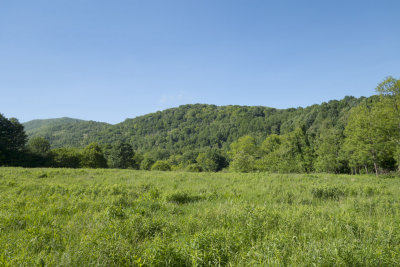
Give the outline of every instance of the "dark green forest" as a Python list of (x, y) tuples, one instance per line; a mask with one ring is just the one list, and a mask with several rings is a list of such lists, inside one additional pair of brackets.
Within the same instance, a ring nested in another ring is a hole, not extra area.
[(270, 172), (289, 172), (374, 173), (378, 174), (397, 171), (400, 161), (400, 81), (389, 77), (376, 87), (377, 95), (358, 98), (347, 96), (341, 100), (335, 100), (303, 108), (278, 109), (260, 106), (220, 106), (201, 104), (185, 105), (142, 116), (113, 125), (105, 123), (66, 118), (43, 120), (36, 120), (21, 124), (14, 118), (8, 119), (1, 115), (0, 158), (1, 165), (34, 167), (43, 166), (51, 167), (128, 168), (151, 170), (219, 171), (226, 170), (241, 172), (265, 171)]
[(245, 135), (251, 135), (261, 143), (269, 134), (287, 134), (299, 127), (304, 127), (311, 134), (317, 134), (324, 121), (331, 120), (334, 125), (340, 128), (344, 128), (345, 118), (351, 108), (359, 104), (362, 99), (347, 97), (339, 101), (334, 100), (320, 105), (315, 105), (305, 108), (277, 109), (259, 106), (220, 106), (201, 104), (186, 105), (157, 112), (131, 119), (115, 125), (91, 121), (86, 121), (67, 118), (43, 120), (35, 120), (23, 124), (29, 137), (35, 137), (40, 136), (46, 138), (51, 143), (52, 149), (66, 146), (81, 148), (93, 142), (101, 144), (111, 144), (118, 141), (130, 143), (137, 152), (147, 152), (156, 149), (164, 149), (173, 154), (180, 153), (190, 150), (209, 147), (228, 150), (231, 143)]

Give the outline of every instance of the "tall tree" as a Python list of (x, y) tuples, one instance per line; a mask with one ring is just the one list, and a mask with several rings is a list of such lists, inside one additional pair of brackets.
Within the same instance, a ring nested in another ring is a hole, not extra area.
[(81, 156), (82, 156), (77, 149), (71, 148), (56, 148), (58, 149), (54, 149), (51, 151), (52, 159), (52, 165), (53, 167), (66, 168), (80, 168), (81, 166)]
[(205, 152), (201, 153), (200, 152), (196, 160), (199, 165), (200, 167), (201, 165), (202, 170), (207, 171), (215, 172), (219, 171), (228, 165), (226, 160), (217, 149), (209, 149)]
[(81, 162), (83, 167), (92, 168), (107, 168), (107, 160), (105, 159), (104, 154), (100, 146), (96, 143), (91, 143), (83, 149), (82, 154), (82, 158)]
[(36, 154), (43, 155), (47, 155), (50, 151), (50, 144), (48, 140), (42, 137), (34, 137), (29, 140), (27, 145), (29, 150), (34, 153)]
[(279, 152), (281, 146), (284, 141), (284, 137), (276, 134), (270, 134), (264, 141), (261, 146), (261, 151), (262, 157), (257, 162), (257, 169), (264, 171), (276, 172), (280, 171), (280, 165), (282, 160), (281, 156)]
[(252, 136), (243, 136), (236, 141), (231, 144), (231, 152), (230, 150), (231, 160), (230, 167), (234, 170), (240, 172), (251, 172), (256, 170), (256, 160), (260, 157), (260, 152), (255, 140)]
[(120, 168), (124, 169), (128, 168), (133, 167), (134, 163), (133, 157), (134, 155), (133, 149), (131, 145), (127, 143), (121, 142), (117, 142), (113, 147), (111, 151), (110, 156), (111, 166), (114, 168)]
[(376, 91), (380, 94), (381, 97), (379, 105), (379, 122), (377, 126), (379, 133), (388, 137), (393, 143), (396, 147), (395, 154), (395, 159), (397, 162), (398, 169), (400, 170), (400, 80), (394, 78), (390, 76), (387, 78), (376, 87)]
[(40, 136), (29, 139), (27, 146), (28, 150), (25, 154), (25, 161), (22, 166), (31, 167), (46, 167), (51, 166), (52, 162), (51, 156), (52, 158), (52, 156), (50, 148), (50, 144), (48, 140)]
[(367, 170), (371, 163), (376, 176), (378, 173), (381, 163), (390, 160), (392, 149), (390, 143), (390, 135), (382, 134), (381, 127), (381, 112), (379, 103), (369, 103), (365, 101), (354, 108), (352, 110), (348, 120), (348, 123), (344, 132), (346, 137), (343, 148), (349, 158), (350, 167), (356, 169), (365, 168)]
[(316, 155), (316, 159), (314, 165), (316, 171), (321, 172), (331, 172), (338, 173), (341, 169), (342, 165), (341, 156), (340, 152), (341, 152), (342, 143), (344, 138), (339, 130), (334, 128), (326, 128), (321, 131), (319, 136), (316, 142), (316, 149), (315, 153)]
[(27, 138), (24, 129), (23, 125), (19, 123), (18, 119), (12, 118), (8, 119), (1, 114), (0, 115), (0, 165), (18, 165), (21, 160), (22, 153), (25, 149)]
[(309, 172), (313, 170), (313, 153), (307, 136), (303, 128), (296, 128), (294, 131), (284, 136), (284, 141), (280, 147), (279, 152), (281, 156), (280, 167), (280, 172)]

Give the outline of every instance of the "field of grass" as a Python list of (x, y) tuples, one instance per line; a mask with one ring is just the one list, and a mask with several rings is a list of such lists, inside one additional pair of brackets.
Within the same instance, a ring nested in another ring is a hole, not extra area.
[(245, 266), (270, 265), (299, 265), (400, 266), (400, 179), (385, 177), (316, 174), (302, 175), (214, 173), (152, 172), (128, 170), (47, 169), (0, 168), (0, 266), (132, 266), (195, 266), (222, 265)]

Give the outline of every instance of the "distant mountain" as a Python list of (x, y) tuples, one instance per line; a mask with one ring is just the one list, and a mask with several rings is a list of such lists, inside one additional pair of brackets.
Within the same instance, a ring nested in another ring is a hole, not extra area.
[(25, 130), (29, 138), (39, 136), (44, 137), (49, 140), (53, 148), (58, 147), (70, 146), (73, 147), (82, 147), (88, 144), (87, 138), (111, 126), (111, 124), (101, 122), (89, 121), (64, 117), (62, 118), (50, 119), (34, 120), (24, 123)]
[(34, 120), (24, 123), (25, 130), (28, 131), (36, 131), (55, 126), (60, 125), (71, 123), (76, 123), (83, 122), (83, 120), (65, 117), (61, 118), (51, 119), (40, 119)]
[(201, 149), (205, 147), (215, 147), (223, 149), (227, 149), (232, 142), (244, 135), (252, 135), (260, 142), (271, 133), (284, 134), (292, 131), (299, 126), (312, 135), (317, 135), (322, 125), (328, 124), (332, 127), (344, 129), (349, 110), (360, 102), (362, 98), (346, 97), (341, 100), (334, 100), (324, 103), (303, 108), (278, 109), (260, 106), (219, 106), (203, 104), (197, 104), (185, 105), (141, 116), (113, 125), (105, 123), (66, 118), (30, 121), (24, 124), (28, 137), (42, 136), (48, 139), (53, 147), (61, 147), (65, 146), (82, 147), (92, 142), (97, 142), (101, 144), (111, 144), (117, 141), (123, 141), (132, 144), (135, 150), (143, 152), (156, 149), (161, 150), (167, 150), (172, 154), (190, 150)]

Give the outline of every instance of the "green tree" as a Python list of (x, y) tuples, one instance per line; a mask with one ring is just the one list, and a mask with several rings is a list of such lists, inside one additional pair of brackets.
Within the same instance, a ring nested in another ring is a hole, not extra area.
[(246, 135), (252, 135), (259, 144), (268, 136), (273, 133), (285, 135), (303, 125), (309, 139), (313, 135), (318, 136), (322, 122), (327, 118), (332, 118), (333, 127), (341, 127), (351, 107), (356, 105), (362, 100), (352, 97), (346, 97), (342, 100), (325, 103), (304, 108), (276, 109), (264, 107), (225, 106), (205, 105), (199, 104), (182, 106), (126, 120), (116, 125), (111, 125), (103, 123), (66, 119), (26, 122), (26, 130), (30, 136), (51, 136), (51, 144), (55, 147), (71, 146), (78, 147), (85, 146), (92, 142), (103, 144), (114, 143), (118, 141), (127, 142), (132, 145), (133, 149), (142, 153), (151, 152), (153, 160), (166, 160), (172, 155), (183, 155), (184, 166), (196, 162), (199, 152), (205, 152), (209, 148), (221, 149), (221, 151), (229, 151), (231, 143)]
[(120, 168), (125, 169), (131, 167), (133, 167), (134, 163), (133, 157), (134, 153), (131, 145), (126, 143), (121, 142), (117, 142), (112, 148), (110, 155), (111, 162), (111, 166), (114, 168)]
[(231, 144), (231, 149), (230, 153), (231, 159), (230, 167), (235, 171), (240, 172), (251, 172), (256, 170), (256, 160), (259, 156), (259, 148), (257, 147), (255, 139), (251, 136), (243, 136), (236, 141)]
[(27, 145), (28, 149), (28, 150), (25, 155), (25, 159), (24, 166), (27, 167), (44, 167), (51, 166), (51, 157), (50, 144), (48, 140), (42, 137), (34, 137), (29, 140)]
[(185, 171), (190, 172), (201, 172), (202, 170), (201, 166), (200, 166), (197, 164), (190, 164), (186, 167)]
[(171, 165), (167, 162), (169, 161), (163, 160), (159, 160), (157, 161), (152, 165), (151, 170), (154, 171), (154, 170), (161, 171), (171, 171)]
[(223, 157), (219, 151), (215, 149), (210, 149), (205, 152), (199, 154), (196, 160), (199, 165), (202, 169), (204, 171), (212, 172), (216, 172), (221, 170), (228, 165), (227, 161), (226, 161), (225, 157)]
[(313, 153), (307, 136), (303, 128), (297, 128), (293, 131), (283, 136), (282, 140), (278, 150), (274, 154), (279, 158), (278, 167), (279, 172), (309, 172), (313, 170)]
[(284, 141), (284, 137), (280, 136), (276, 134), (270, 134), (264, 141), (261, 146), (260, 150), (261, 154), (261, 158), (256, 163), (258, 169), (263, 171), (267, 171), (276, 172), (280, 171), (280, 166), (282, 158), (279, 152), (281, 146)]
[(190, 150), (186, 151), (182, 154), (182, 156), (181, 161), (186, 164), (192, 164), (196, 163), (196, 160), (198, 156), (198, 151)]
[(34, 137), (29, 140), (27, 145), (29, 150), (33, 153), (40, 155), (47, 155), (50, 151), (50, 144), (48, 140), (42, 137)]
[(24, 155), (25, 147), (27, 139), (24, 129), (23, 125), (21, 125), (17, 119), (13, 118), (8, 119), (1, 114), (0, 115), (0, 165), (19, 165)]
[(317, 147), (315, 152), (316, 156), (315, 165), (315, 170), (319, 172), (328, 172), (337, 173), (341, 170), (342, 166), (341, 156), (340, 152), (341, 152), (342, 143), (344, 139), (342, 135), (339, 130), (332, 128), (325, 128), (325, 130), (321, 131), (319, 136), (316, 142), (317, 143)]
[(356, 171), (363, 167), (367, 172), (370, 165), (372, 166), (377, 176), (381, 163), (389, 160), (390, 156), (393, 152), (393, 145), (390, 144), (390, 135), (382, 134), (380, 127), (381, 110), (379, 104), (364, 102), (352, 109), (347, 125), (344, 132), (346, 137), (343, 148), (349, 159), (349, 165)]
[(155, 160), (147, 156), (145, 156), (141, 163), (140, 168), (140, 169), (145, 170), (151, 170), (152, 165), (155, 163)]
[(391, 140), (396, 148), (394, 152), (398, 170), (400, 170), (400, 80), (394, 78), (390, 76), (387, 78), (376, 87), (376, 91), (380, 94), (381, 98), (379, 104), (379, 108), (378, 121), (376, 126), (381, 135), (385, 136)]
[(104, 154), (99, 144), (95, 143), (91, 143), (83, 149), (82, 154), (82, 158), (81, 163), (82, 167), (91, 168), (107, 168), (107, 161), (104, 156)]
[(133, 163), (132, 167), (135, 169), (139, 170), (140, 168), (140, 166), (144, 158), (142, 154), (138, 153), (134, 153), (134, 155), (132, 159), (133, 159)]
[(56, 148), (58, 149), (54, 149), (51, 151), (52, 159), (52, 165), (53, 167), (66, 168), (80, 168), (81, 166), (81, 155), (77, 149), (69, 148)]

